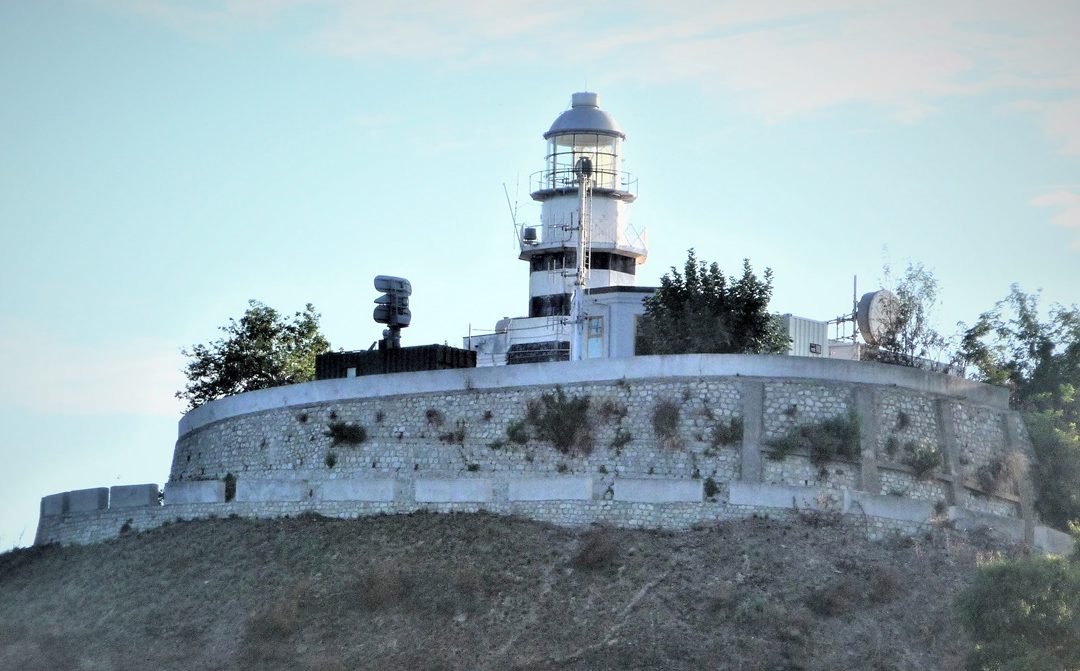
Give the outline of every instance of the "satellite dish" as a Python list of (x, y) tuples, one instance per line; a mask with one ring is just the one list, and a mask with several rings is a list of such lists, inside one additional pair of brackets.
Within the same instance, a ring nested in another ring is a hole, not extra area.
[(864, 340), (870, 344), (880, 344), (890, 331), (894, 331), (899, 318), (900, 308), (900, 302), (895, 293), (885, 289), (864, 294), (859, 301), (856, 314), (856, 318), (859, 330)]

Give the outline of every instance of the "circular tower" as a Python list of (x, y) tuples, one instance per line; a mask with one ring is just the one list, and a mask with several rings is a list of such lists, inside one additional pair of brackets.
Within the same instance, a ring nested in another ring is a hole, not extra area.
[(622, 169), (622, 146), (626, 137), (612, 116), (599, 108), (598, 94), (591, 92), (573, 93), (571, 108), (559, 115), (544, 136), (547, 146), (544, 169), (530, 176), (531, 197), (542, 204), (540, 232), (527, 229), (522, 241), (520, 258), (530, 262), (530, 291), (529, 318), (571, 316), (575, 288), (580, 297), (586, 290), (635, 284), (636, 266), (644, 262), (648, 252), (641, 237), (630, 225), (629, 206), (636, 198), (636, 180)]

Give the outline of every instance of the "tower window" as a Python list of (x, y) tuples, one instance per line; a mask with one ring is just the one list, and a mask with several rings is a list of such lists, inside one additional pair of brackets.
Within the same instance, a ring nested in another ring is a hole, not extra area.
[(529, 317), (564, 316), (569, 315), (571, 302), (571, 294), (555, 294), (551, 295), (533, 297), (530, 301)]

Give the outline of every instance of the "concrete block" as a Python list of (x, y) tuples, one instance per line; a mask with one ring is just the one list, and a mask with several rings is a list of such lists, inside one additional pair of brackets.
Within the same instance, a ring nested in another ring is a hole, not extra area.
[(42, 497), (41, 502), (40, 514), (42, 517), (49, 516), (54, 516), (61, 515), (67, 512), (67, 493), (58, 493)]
[(220, 480), (211, 480), (209, 481), (182, 481), (166, 483), (164, 487), (164, 505), (195, 503), (223, 503), (225, 499), (225, 483)]
[(735, 482), (729, 484), (729, 503), (736, 505), (741, 505), (783, 508), (818, 509), (828, 495), (821, 488)]
[(318, 487), (316, 494), (319, 499), (325, 501), (365, 501), (394, 502), (397, 482), (393, 479), (339, 479), (324, 482)]
[(109, 507), (113, 509), (120, 508), (158, 506), (158, 486), (154, 484), (142, 484), (140, 485), (114, 486), (110, 488), (110, 502)]
[(415, 484), (415, 501), (420, 503), (489, 502), (492, 497), (492, 484), (489, 479), (473, 478), (460, 478), (456, 479), (416, 479)]
[(1072, 554), (1074, 550), (1074, 541), (1071, 535), (1042, 525), (1036, 525), (1034, 532), (1034, 544), (1036, 548), (1048, 554), (1067, 556)]
[(306, 481), (292, 480), (262, 480), (243, 478), (238, 478), (236, 485), (235, 502), (267, 502), (300, 501), (308, 499), (312, 488)]
[(68, 512), (88, 512), (108, 509), (109, 493), (108, 488), (102, 487), (100, 488), (95, 488), (71, 491), (67, 493), (68, 507)]
[(540, 477), (536, 478), (511, 479), (508, 484), (508, 498), (512, 501), (574, 500), (590, 500), (592, 496), (592, 479), (588, 477)]
[(892, 496), (875, 495), (862, 492), (845, 492), (843, 512), (856, 514), (863, 513), (869, 516), (903, 521), (918, 522), (926, 522), (934, 513), (934, 506), (928, 502)]
[(968, 531), (983, 527), (987, 527), (1015, 542), (1022, 543), (1025, 537), (1024, 520), (1017, 518), (1009, 518), (973, 511), (957, 506), (950, 506), (948, 510), (948, 516), (955, 528)]
[(616, 478), (614, 482), (614, 500), (618, 501), (652, 503), (685, 502), (703, 502), (703, 482), (699, 480), (643, 479), (630, 479)]

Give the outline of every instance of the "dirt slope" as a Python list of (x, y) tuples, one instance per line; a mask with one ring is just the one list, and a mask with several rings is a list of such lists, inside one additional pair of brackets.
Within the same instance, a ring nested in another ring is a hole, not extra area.
[(977, 555), (991, 550), (989, 542), (934, 528), (916, 538), (867, 542), (859, 529), (816, 516), (785, 522), (757, 518), (680, 533), (641, 531), (575, 531), (489, 515), (415, 515), (342, 521), (311, 516), (271, 521), (233, 519), (180, 523), (92, 547), (26, 549), (0, 555), (0, 669), (461, 669), (858, 669), (863, 670), (960, 669), (967, 644), (951, 610), (952, 596), (969, 581)]

